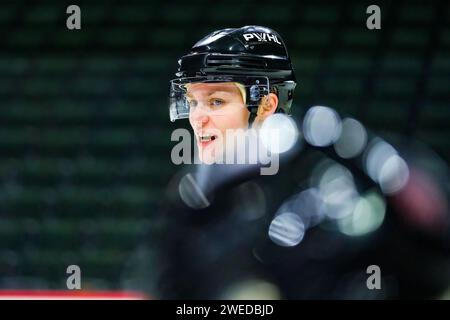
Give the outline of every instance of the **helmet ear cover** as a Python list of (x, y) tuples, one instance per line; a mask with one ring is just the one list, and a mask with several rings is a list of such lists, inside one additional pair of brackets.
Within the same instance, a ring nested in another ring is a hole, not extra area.
[[(293, 98), (293, 94), (296, 84), (294, 81), (285, 81), (285, 82), (274, 84), (270, 86), (269, 92), (277, 95), (278, 99), (278, 105), (275, 113), (279, 113), (290, 114), (291, 110), (292, 102)], [(249, 123), (249, 127), (253, 122), (257, 115), (258, 107), (254, 107), (249, 109), (250, 113)]]
[(278, 103), (278, 107), (276, 112), (282, 112), (280, 113), (290, 114), (291, 112), (292, 103), (293, 99), (293, 95), (296, 85), (295, 81), (284, 81), (284, 82), (271, 85), (270, 91), (276, 94), (278, 98), (279, 102)]

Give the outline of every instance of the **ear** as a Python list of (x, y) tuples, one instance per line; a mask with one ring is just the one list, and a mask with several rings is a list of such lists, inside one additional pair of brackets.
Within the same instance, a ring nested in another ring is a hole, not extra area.
[(255, 124), (260, 125), (264, 120), (275, 112), (278, 106), (278, 100), (279, 102), (277, 95), (273, 93), (270, 93), (264, 97), (263, 98), (258, 108), (257, 115), (254, 122)]

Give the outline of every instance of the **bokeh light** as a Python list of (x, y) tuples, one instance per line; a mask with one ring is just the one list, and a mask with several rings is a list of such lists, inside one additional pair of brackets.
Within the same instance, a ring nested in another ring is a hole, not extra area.
[(391, 194), (395, 193), (399, 191), (405, 186), (408, 181), (409, 175), (409, 170), (408, 166), (404, 160), (398, 155), (394, 155), (389, 158), (382, 166), (378, 176), (378, 181), (382, 190), (384, 194)]
[[(236, 192), (232, 195), (232, 200), (236, 205), (233, 209), (240, 218), (247, 221), (253, 221), (258, 219), (262, 217), (266, 212), (266, 208), (267, 200), (264, 192), (258, 184), (254, 182), (246, 182), (239, 186)], [(251, 197), (247, 196), (251, 194)]]
[(282, 298), (281, 294), (277, 286), (265, 280), (259, 279), (248, 279), (237, 283), (232, 285), (225, 289), (220, 298), (227, 300), (278, 300)]
[(364, 159), (364, 166), (366, 173), (370, 176), (373, 181), (378, 182), (378, 177), (382, 167), (385, 162), (392, 156), (397, 155), (397, 151), (389, 144), (383, 140), (379, 138), (374, 138), (370, 143), (366, 151)]
[(277, 211), (277, 216), (285, 212), (293, 212), (299, 215), (304, 224), (306, 229), (310, 228), (320, 223), (326, 216), (325, 205), (321, 198), (320, 191), (316, 188), (310, 188), (296, 194), (291, 197), (283, 203)]
[(365, 147), (367, 143), (367, 133), (363, 125), (358, 121), (354, 119), (350, 118), (345, 118), (342, 122), (342, 130), (339, 139), (335, 142), (334, 147), (337, 154), (341, 157), (345, 159), (352, 158), (358, 156), (362, 152)]
[(274, 218), (271, 223), (269, 229), (269, 236), (272, 241), (277, 244), (281, 246), (288, 247), (294, 246), (300, 243), (304, 236), (305, 230), (305, 226), (301, 218), (297, 214), (289, 212), (287, 212), (279, 215)]
[[(326, 216), (331, 219), (341, 219), (352, 212), (358, 198), (358, 192), (357, 192), (352, 173), (346, 168), (339, 164), (333, 161), (329, 161), (315, 169), (313, 174), (319, 176), (318, 183), (318, 189), (326, 207)], [(317, 180), (316, 176), (313, 180)]]
[(178, 190), (180, 197), (185, 204), (189, 207), (195, 209), (203, 209), (209, 206), (210, 202), (195, 178), (191, 173), (187, 173), (180, 181)]
[[(436, 178), (429, 172), (417, 167), (413, 166), (410, 169), (410, 174), (408, 182), (401, 192), (394, 195), (391, 199), (398, 212), (407, 223), (434, 235), (444, 235), (448, 238), (448, 228), (450, 220), (448, 199), (444, 190), (440, 186)], [(445, 174), (443, 171), (441, 174)]]
[(306, 141), (314, 146), (323, 147), (330, 145), (338, 139), (341, 133), (342, 127), (341, 120), (336, 111), (328, 107), (320, 106), (314, 106), (309, 109), (306, 114), (303, 123), (303, 133)]
[(293, 148), (293, 147), (297, 142), (299, 138), (299, 131), (296, 124), (292, 118), (284, 114), (277, 113), (270, 116), (264, 121), (260, 129), (259, 134), (262, 143), (264, 147), (272, 153), (278, 154), (286, 152)]
[(407, 183), (409, 175), (409, 170), (406, 163), (398, 154), (398, 153), (391, 145), (379, 138), (375, 138), (371, 142), (366, 152), (365, 156), (364, 165), (366, 173), (370, 176), (372, 180), (380, 184), (380, 187), (385, 194), (392, 194), (401, 190)]
[(349, 236), (361, 236), (377, 230), (382, 224), (385, 218), (386, 204), (382, 197), (375, 191), (370, 191), (359, 198), (352, 213), (346, 217), (338, 221), (338, 227), (341, 232)]

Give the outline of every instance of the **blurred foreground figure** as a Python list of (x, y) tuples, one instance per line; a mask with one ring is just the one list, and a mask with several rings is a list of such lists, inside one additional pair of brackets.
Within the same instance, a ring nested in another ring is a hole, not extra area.
[(164, 232), (159, 243), (152, 246), (161, 252), (154, 262), (161, 267), (157, 275), (152, 275), (155, 283), (150, 294), (158, 298), (214, 299), (370, 299), (409, 298), (445, 298), (450, 282), (447, 165), (439, 169), (442, 181), (428, 170), (413, 149), (402, 152), (382, 139), (371, 134), (355, 119), (343, 119), (331, 108), (320, 106), (310, 108), (300, 124), (289, 116), (296, 81), (283, 39), (275, 31), (263, 27), (248, 26), (237, 29), (225, 29), (214, 32), (195, 44), (190, 53), (180, 59), (178, 77), (171, 81), (170, 116), (172, 121), (188, 117), (195, 135), (199, 164), (186, 166), (170, 183), (161, 216)]

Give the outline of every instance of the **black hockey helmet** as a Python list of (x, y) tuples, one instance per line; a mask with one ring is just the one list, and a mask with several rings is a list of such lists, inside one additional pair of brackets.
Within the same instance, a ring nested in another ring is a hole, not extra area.
[(285, 44), (279, 34), (273, 30), (262, 26), (245, 26), (240, 28), (230, 28), (214, 31), (196, 43), (191, 49), (189, 53), (181, 57), (178, 62), (179, 66), (175, 79), (171, 80), (170, 99), (170, 115), (171, 121), (189, 116), (189, 103), (185, 100), (186, 84), (200, 82), (236, 82), (242, 84), (246, 92), (246, 105), (251, 113), (251, 121), (254, 117), (262, 97), (270, 92), (277, 94), (279, 101), (277, 112), (290, 113), (293, 95), (296, 84), (295, 76)]

